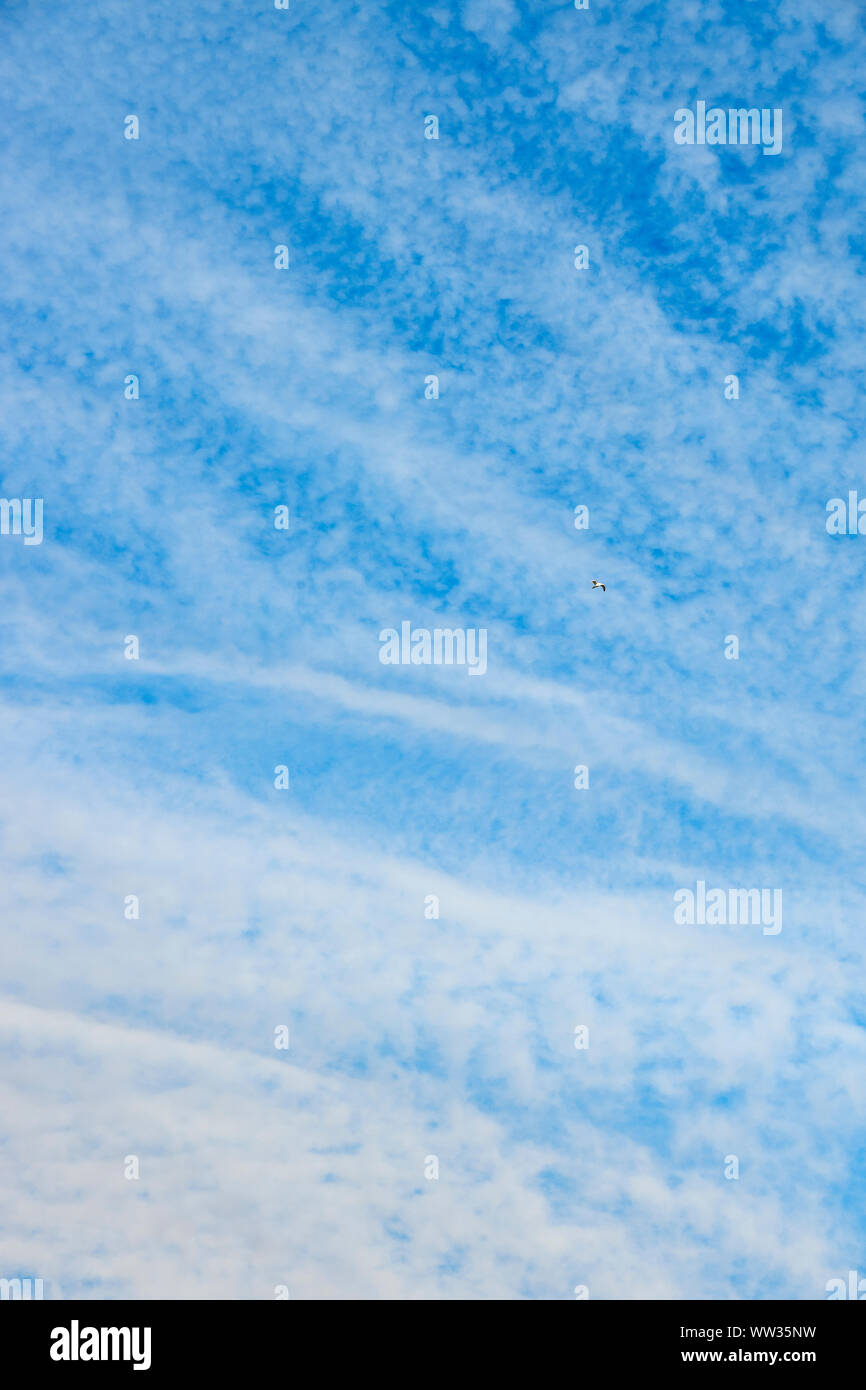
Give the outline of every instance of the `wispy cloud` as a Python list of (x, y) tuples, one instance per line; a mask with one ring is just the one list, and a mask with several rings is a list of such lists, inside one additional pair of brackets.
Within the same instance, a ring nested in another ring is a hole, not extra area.
[[(12, 1164), (4, 1181), (4, 1258), (83, 1297), (268, 1297), (282, 1283), (297, 1297), (568, 1298), (580, 1283), (595, 1297), (817, 1297), (862, 1246), (862, 1011), (856, 991), (863, 884), (862, 538), (827, 535), (825, 503), (862, 479), (862, 32), (856, 6), (805, 4), (765, 17), (746, 4), (694, 18), (634, 4), (537, 12), (516, 4), (273, 8), (260, 4), (36, 13), (6, 7), (0, 68), (9, 156), (0, 175), (0, 262), (5, 290), (3, 497), (45, 499), (42, 544), (0, 535), (4, 805), (0, 839), (8, 925), (0, 982)], [(676, 145), (674, 110), (697, 102), (785, 109), (782, 152)], [(784, 891), (783, 932), (677, 925), (672, 896), (697, 881)], [(379, 631), (402, 624), (487, 630), (487, 672), (379, 663)]]

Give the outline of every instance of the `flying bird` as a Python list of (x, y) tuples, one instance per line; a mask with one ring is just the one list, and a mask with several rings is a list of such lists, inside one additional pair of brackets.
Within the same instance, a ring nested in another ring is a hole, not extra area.
[(596, 580), (592, 580), (592, 589), (600, 588), (604, 591), (606, 591), (605, 585)]

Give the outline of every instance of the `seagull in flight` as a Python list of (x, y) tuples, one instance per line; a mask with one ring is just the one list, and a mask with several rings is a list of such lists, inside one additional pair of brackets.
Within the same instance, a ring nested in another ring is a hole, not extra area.
[(601, 590), (606, 592), (605, 585), (596, 580), (592, 580), (592, 589), (601, 588)]

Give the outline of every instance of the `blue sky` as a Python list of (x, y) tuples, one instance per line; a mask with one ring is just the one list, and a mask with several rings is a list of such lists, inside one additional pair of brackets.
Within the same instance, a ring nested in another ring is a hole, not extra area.
[[(3, 497), (45, 499), (43, 544), (1, 535), (4, 942), (0, 965), (3, 1173), (0, 1273), (32, 1273), (71, 1297), (273, 1298), (489, 1299), (650, 1298), (822, 1298), (828, 1279), (864, 1271), (863, 731), (864, 537), (827, 535), (826, 502), (866, 483), (863, 472), (863, 22), (856, 4), (532, 4), (493, 0), (423, 6), (248, 2), (40, 7), (9, 0), (0, 8), (0, 105), (6, 138), (1, 222)], [(675, 144), (674, 111), (696, 104), (783, 109), (783, 151)], [(784, 930), (676, 924), (673, 894), (696, 884), (782, 889)], [(403, 623), (488, 631), (488, 670), (380, 664), (379, 632)], [(274, 530), (276, 506), (291, 508), (290, 531)]]

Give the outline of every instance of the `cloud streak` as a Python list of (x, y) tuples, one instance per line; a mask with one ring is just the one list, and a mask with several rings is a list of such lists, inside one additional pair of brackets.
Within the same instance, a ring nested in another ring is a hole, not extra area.
[[(629, 1298), (815, 1298), (862, 1250), (863, 1015), (855, 984), (862, 961), (863, 562), (859, 537), (827, 535), (826, 499), (862, 490), (862, 35), (855, 6), (797, 5), (764, 21), (747, 5), (708, 15), (699, 33), (680, 13), (463, 4), (400, 13), (387, 4), (273, 7), (56, 7), (48, 26), (20, 5), (3, 11), (0, 84), (11, 152), (0, 178), (0, 258), (7, 301), (0, 393), (6, 432), (3, 496), (44, 498), (43, 543), (0, 536), (4, 811), (0, 847), (8, 926), (0, 983), (9, 1164), (3, 1192), (3, 1259), (74, 1297), (270, 1298), (279, 1284), (300, 1298), (490, 1299)], [(783, 151), (676, 145), (674, 110), (697, 103), (784, 109)], [(698, 882), (784, 891), (782, 933), (677, 924), (673, 894)], [(381, 665), (378, 633), (402, 624), (488, 630), (487, 671)], [(123, 139), (127, 114), (139, 115), (140, 139)]]

